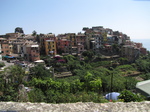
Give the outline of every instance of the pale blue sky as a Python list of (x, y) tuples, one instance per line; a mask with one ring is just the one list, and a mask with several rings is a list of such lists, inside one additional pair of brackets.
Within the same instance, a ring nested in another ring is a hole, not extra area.
[(26, 35), (27, 34), (31, 34), (34, 29), (38, 33), (49, 33), (51, 32), (55, 34), (66, 33), (76, 33), (81, 32), (83, 27), (102, 26), (105, 28), (110, 28), (115, 31), (119, 31), (124, 33), (134, 39), (143, 39), (145, 38), (150, 39), (150, 1), (128, 0), (0, 0), (0, 35), (13, 32), (16, 27), (22, 27)]

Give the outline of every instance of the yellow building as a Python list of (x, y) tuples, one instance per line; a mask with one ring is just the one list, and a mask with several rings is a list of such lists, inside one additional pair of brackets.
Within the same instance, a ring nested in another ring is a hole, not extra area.
[(71, 41), (71, 45), (74, 46), (76, 45), (76, 34), (74, 33), (69, 33), (66, 35), (67, 39)]
[(102, 33), (103, 38), (103, 42), (104, 40), (106, 43), (107, 39), (107, 34), (106, 33)]
[(56, 41), (47, 39), (45, 39), (44, 43), (45, 41), (45, 51), (46, 55), (56, 55), (57, 51), (56, 53)]

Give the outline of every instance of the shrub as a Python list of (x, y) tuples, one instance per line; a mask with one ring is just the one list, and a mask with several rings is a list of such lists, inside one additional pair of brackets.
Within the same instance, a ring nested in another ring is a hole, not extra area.
[(121, 99), (123, 99), (125, 103), (126, 102), (132, 102), (130, 101), (137, 102), (135, 101), (139, 102), (144, 100), (145, 99), (144, 96), (143, 96), (139, 94), (135, 94), (130, 91), (126, 90), (122, 91), (118, 98)]
[(45, 101), (45, 97), (44, 94), (41, 89), (38, 89), (36, 88), (32, 90), (28, 93), (29, 101), (32, 102), (44, 102)]
[(0, 62), (0, 67), (6, 66), (5, 65), (5, 63), (4, 62)]

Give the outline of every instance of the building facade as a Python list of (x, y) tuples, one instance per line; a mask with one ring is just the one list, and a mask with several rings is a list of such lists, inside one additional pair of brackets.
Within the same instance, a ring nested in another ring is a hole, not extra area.
[(27, 60), (29, 61), (33, 61), (31, 62), (35, 61), (40, 60), (40, 56), (39, 45), (35, 44), (31, 45), (33, 44), (29, 45), (26, 46), (27, 54)]

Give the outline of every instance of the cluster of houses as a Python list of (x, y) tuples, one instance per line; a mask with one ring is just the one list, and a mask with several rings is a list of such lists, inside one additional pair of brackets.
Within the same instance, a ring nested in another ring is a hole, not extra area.
[(146, 48), (143, 48), (142, 43), (138, 43), (134, 42), (131, 41), (129, 36), (120, 32), (107, 28), (103, 28), (102, 26), (91, 27), (93, 28), (84, 27), (83, 29), (84, 33), (77, 33), (79, 34), (73, 33), (58, 34), (60, 35), (54, 36), (56, 35), (51, 33), (49, 34), (24, 34), (22, 30), (14, 33), (8, 33), (4, 35), (0, 35), (0, 47), (1, 57), (7, 56), (16, 57), (23, 57), (25, 60), (33, 62), (34, 61), (40, 60), (40, 55), (45, 55), (54, 56), (58, 54), (63, 55), (68, 55), (68, 54), (80, 57), (81, 59), (83, 51), (92, 51), (97, 55), (115, 55), (123, 56), (127, 58), (131, 61), (138, 57), (140, 53), (145, 55), (148, 53), (147, 52)]

